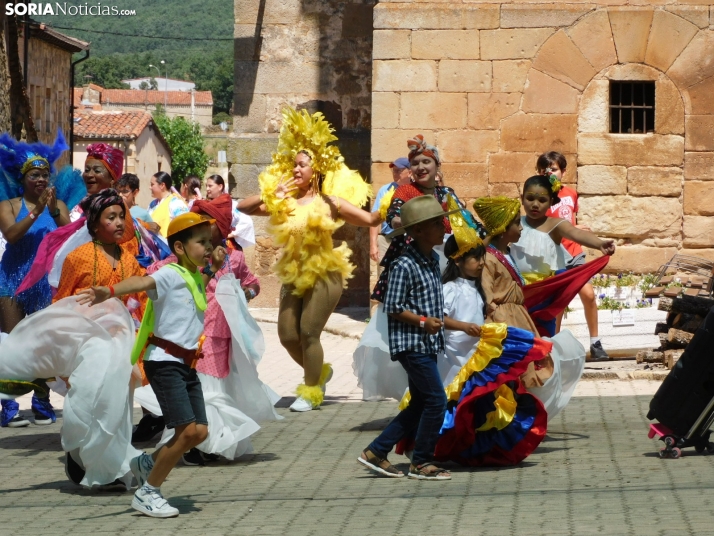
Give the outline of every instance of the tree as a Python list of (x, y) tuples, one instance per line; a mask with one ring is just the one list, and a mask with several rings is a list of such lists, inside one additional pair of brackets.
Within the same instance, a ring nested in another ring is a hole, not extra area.
[(3, 8), (0, 12), (0, 132), (11, 131), (11, 117), (9, 91), (10, 84), (9, 74), (7, 66), (7, 56), (5, 46), (5, 30), (4, 32), (6, 18), (4, 6), (5, 2), (0, 0), (0, 8)]
[(198, 123), (192, 123), (181, 117), (170, 118), (161, 112), (154, 115), (154, 120), (161, 133), (172, 151), (172, 175), (175, 184), (179, 184), (187, 176), (192, 174), (203, 178), (208, 167), (209, 158), (203, 150), (204, 140)]
[(142, 90), (148, 90), (150, 86), (148, 85), (150, 84), (145, 81), (142, 81), (139, 85), (139, 89)]

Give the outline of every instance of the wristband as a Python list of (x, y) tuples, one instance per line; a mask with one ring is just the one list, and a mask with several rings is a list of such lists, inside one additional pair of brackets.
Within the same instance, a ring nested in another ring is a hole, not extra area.
[(426, 317), (425, 316), (421, 316), (419, 322), (419, 327), (423, 329), (425, 328)]
[(213, 271), (212, 270), (210, 265), (207, 265), (201, 269), (201, 273), (211, 278), (215, 276), (215, 272)]
[(110, 285), (108, 288), (109, 288), (110, 294), (110, 298), (116, 297), (115, 296), (115, 291), (114, 287)]
[(247, 289), (250, 295), (250, 300), (254, 299), (257, 295), (256, 291), (253, 288), (249, 287)]
[(60, 216), (61, 214), (60, 210), (58, 207), (55, 211), (50, 214), (52, 218), (56, 218)]
[(30, 211), (29, 214), (30, 219), (34, 221), (35, 219), (36, 221), (37, 215), (36, 217), (32, 211)]

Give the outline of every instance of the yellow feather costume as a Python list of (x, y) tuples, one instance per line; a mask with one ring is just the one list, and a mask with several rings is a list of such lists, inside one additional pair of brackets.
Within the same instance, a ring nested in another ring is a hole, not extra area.
[(321, 196), (317, 196), (314, 201), (306, 205), (299, 205), (294, 198), (277, 198), (276, 189), (282, 177), (291, 177), (296, 155), (303, 150), (311, 156), (314, 181), (323, 176), (320, 192), (323, 196), (337, 196), (359, 207), (365, 204), (371, 195), (371, 188), (356, 171), (351, 170), (346, 166), (338, 148), (327, 144), (337, 140), (332, 129), (320, 112), (311, 115), (305, 110), (297, 111), (289, 107), (283, 111), (283, 121), (277, 150), (272, 156), (272, 163), (259, 176), (261, 197), (270, 215), (268, 230), (273, 237), (275, 245), (282, 248), (282, 255), (272, 269), (284, 285), (294, 285), (293, 295), (300, 297), (313, 286), (319, 278), (325, 278), (328, 273), (339, 272), (345, 285), (355, 266), (349, 262), (351, 251), (344, 242), (335, 249), (331, 236), (345, 222), (332, 220), (330, 207)]

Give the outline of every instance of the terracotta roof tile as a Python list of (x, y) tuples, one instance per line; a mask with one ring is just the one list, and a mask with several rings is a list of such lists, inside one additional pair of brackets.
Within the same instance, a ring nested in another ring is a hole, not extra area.
[(145, 110), (129, 111), (102, 111), (76, 110), (74, 114), (74, 133), (77, 138), (92, 139), (105, 138), (109, 139), (124, 138), (137, 138), (152, 120), (151, 114)]
[[(178, 105), (191, 106), (191, 93), (187, 91), (168, 91), (166, 96), (164, 91), (154, 90), (145, 90), (103, 89), (101, 92), (101, 104), (164, 104), (165, 100), (170, 105)], [(213, 100), (211, 91), (195, 91), (195, 105), (213, 105)]]

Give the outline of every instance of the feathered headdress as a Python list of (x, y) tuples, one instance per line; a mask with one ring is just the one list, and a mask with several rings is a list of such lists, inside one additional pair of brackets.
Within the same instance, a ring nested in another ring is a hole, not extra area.
[(321, 112), (311, 114), (305, 109), (298, 111), (293, 108), (285, 108), (282, 113), (283, 121), (279, 136), (277, 151), (272, 156), (272, 163), (259, 177), (263, 196), (271, 196), (282, 176), (291, 176), (295, 163), (297, 153), (304, 152), (310, 156), (313, 170), (313, 181), (317, 182), (322, 175), (321, 193), (328, 195), (335, 195), (345, 199), (357, 206), (363, 206), (372, 194), (370, 186), (364, 181), (357, 171), (350, 170), (346, 165), (338, 147), (329, 144), (337, 140), (334, 131)]
[(49, 169), (54, 172), (54, 162), (69, 148), (61, 131), (58, 131), (57, 138), (51, 147), (40, 142), (30, 143), (16, 141), (10, 134), (5, 133), (0, 136), (0, 167), (9, 175), (19, 182), (27, 171), (32, 168)]
[(450, 256), (453, 259), (460, 257), (469, 251), (483, 244), (478, 232), (476, 226), (468, 212), (466, 212), (468, 219), (464, 216), (464, 211), (450, 194), (447, 200), (447, 211), (456, 210), (459, 211), (449, 215), (449, 218), (453, 234), (455, 238), (458, 248), (457, 252)]
[(502, 196), (496, 197), (486, 197), (477, 199), (472, 205), (477, 215), (488, 231), (489, 236), (493, 236), (501, 234), (520, 212), (520, 200)]
[(61, 131), (60, 130), (53, 145), (49, 146), (40, 142), (31, 143), (19, 142), (6, 132), (0, 136), (0, 170), (3, 174), (0, 178), (0, 199), (7, 199), (18, 197), (22, 183), (22, 179), (29, 170), (34, 168), (47, 169), (54, 174), (54, 162), (69, 148)]

